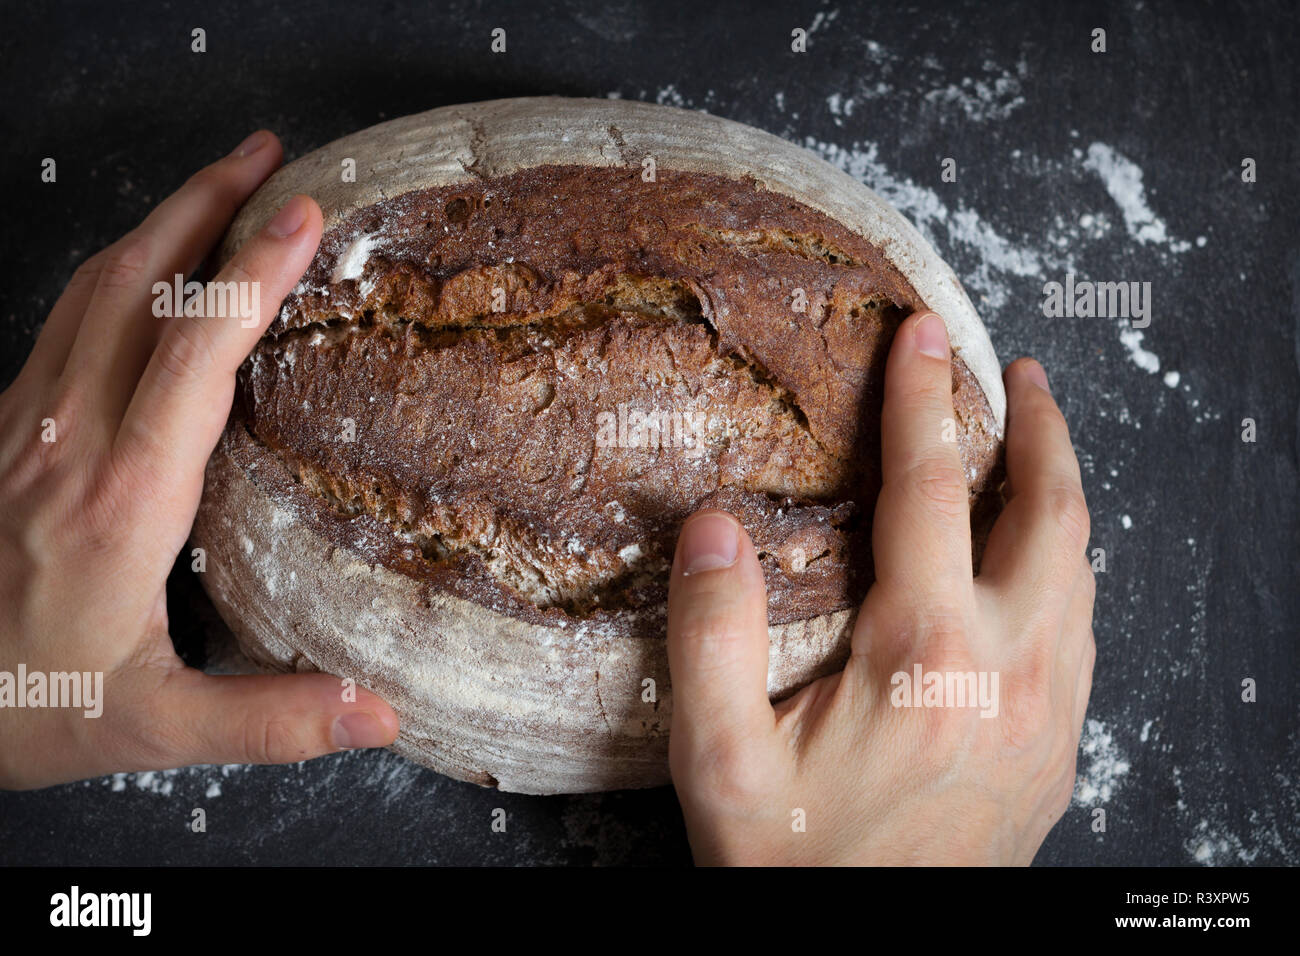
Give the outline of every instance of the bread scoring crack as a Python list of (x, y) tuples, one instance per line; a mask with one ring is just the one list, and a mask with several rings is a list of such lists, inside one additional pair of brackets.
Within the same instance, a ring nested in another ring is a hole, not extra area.
[(742, 230), (711, 227), (700, 224), (692, 224), (691, 229), (721, 244), (731, 247), (745, 254), (752, 255), (759, 252), (790, 255), (831, 265), (852, 268), (862, 268), (864, 264), (847, 251), (837, 247), (825, 237), (784, 229), (765, 228)]
[[(366, 515), (386, 525), (412, 558), (446, 568), (476, 569), (538, 609), (558, 608), (573, 617), (661, 602), (677, 526), (706, 497), (733, 490), (796, 509), (827, 501), (832, 506), (853, 488), (853, 464), (828, 453), (815, 438), (799, 405), (759, 361), (740, 350), (727, 354), (689, 284), (641, 276), (619, 276), (596, 298), (543, 312), (505, 315), (461, 313), (451, 322), (403, 315), (384, 302), (358, 316), (331, 314), (263, 340), (240, 375), (250, 434), (282, 461), (303, 488), (345, 520)], [(669, 402), (693, 403), (729, 418), (732, 431), (700, 449), (597, 447), (589, 419), (575, 420), (583, 402), (600, 404), (600, 389), (613, 380), (629, 401), (648, 391)], [(322, 420), (353, 422), (356, 438), (348, 442), (319, 427)], [(546, 526), (553, 513), (585, 529), (575, 539)], [(614, 512), (596, 513), (606, 500), (584, 503), (595, 473), (599, 496), (618, 505)], [(652, 495), (626, 510), (614, 496)], [(379, 394), (367, 394), (371, 380), (388, 375)], [(475, 392), (454, 391), (469, 379), (477, 382)]]

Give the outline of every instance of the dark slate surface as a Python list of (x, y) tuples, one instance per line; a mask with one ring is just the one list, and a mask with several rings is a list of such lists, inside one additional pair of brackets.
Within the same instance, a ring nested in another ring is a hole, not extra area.
[[(796, 4), (787, 12), (757, 13), (751, 5), (509, 4), (363, 5), (229, 2), (210, 9), (7, 4), (1, 49), (6, 227), (0, 240), (0, 340), (7, 382), (76, 263), (135, 224), (159, 199), (258, 125), (278, 131), (290, 157), (385, 118), (461, 101), (543, 93), (640, 98), (706, 109), (811, 145), (883, 193), (914, 219), (967, 284), (1004, 362), (1026, 352), (1042, 358), (1072, 426), (1094, 515), (1094, 546), (1107, 549), (1095, 622), (1099, 656), (1076, 802), (1038, 855), (1040, 864), (1296, 863), (1300, 742), (1297, 735), (1297, 378), (1300, 254), (1297, 244), (1297, 12), (1292, 4), (1106, 3), (1087, 13), (1032, 2), (924, 7)], [(686, 863), (688, 852), (672, 790), (544, 799), (499, 794), (444, 779), (385, 753), (364, 753), (285, 768), (200, 768), (0, 796), (0, 859), (5, 862), (172, 863)], [(1045, 319), (1042, 285), (1069, 272), (1094, 280), (1151, 282), (1154, 319), (1138, 341), (1116, 319)], [(201, 635), (206, 610), (191, 581), (179, 579), (171, 606), (181, 637)], [(210, 832), (196, 837), (185, 826), (193, 807), (207, 808)], [(38, 184), (43, 156), (59, 159), (58, 186)], [(793, 27), (812, 28), (806, 56), (788, 50)], [(492, 807), (511, 814), (508, 835), (489, 833)], [(209, 53), (189, 53), (189, 30), (205, 27)], [(1107, 807), (1107, 833), (1091, 832), (1089, 806)], [(508, 53), (488, 53), (490, 30), (507, 29)], [(1088, 51), (1093, 27), (1107, 29), (1108, 53)], [(1258, 161), (1258, 183), (1241, 182), (1242, 157)], [(1259, 702), (1241, 703), (1240, 682), (1258, 680)], [(1259, 423), (1256, 444), (1239, 440), (1244, 417)], [(957, 182), (940, 181), (943, 158), (957, 160)]]

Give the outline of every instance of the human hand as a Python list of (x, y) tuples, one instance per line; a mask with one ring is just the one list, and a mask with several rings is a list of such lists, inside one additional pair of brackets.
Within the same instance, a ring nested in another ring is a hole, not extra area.
[(21, 374), (0, 396), (0, 654), (0, 674), (66, 672), (102, 673), (102, 716), (86, 717), (86, 707), (0, 707), (0, 788), (33, 788), (112, 771), (163, 769), (195, 763), (289, 763), (350, 747), (385, 746), (397, 736), (397, 717), (381, 699), (358, 687), (355, 702), (345, 703), (338, 678), (323, 674), (215, 677), (184, 666), (170, 642), (164, 583), (190, 529), (202, 490), (204, 465), (227, 420), (238, 368), (316, 252), (322, 229), (321, 211), (309, 197), (295, 196), (213, 280), (261, 284), (252, 316), (153, 317), (153, 284), (194, 273), (249, 195), (280, 165), (282, 150), (274, 135), (261, 130), (230, 155), (196, 174), (132, 232), (82, 265), (55, 305)]
[[(1039, 364), (1023, 358), (1007, 368), (1006, 506), (989, 536), (978, 579), (973, 577), (967, 490), (956, 443), (941, 440), (943, 420), (953, 417), (948, 339), (941, 320), (923, 312), (902, 323), (888, 358), (881, 428), (883, 480), (872, 532), (877, 577), (856, 619), (850, 658), (842, 672), (817, 681), (774, 707), (766, 695), (768, 641), (764, 579), (751, 542), (734, 518), (720, 511), (699, 512), (683, 525), (672, 573), (668, 611), (669, 657), (674, 693), (671, 766), (696, 862), (747, 864), (1028, 864), (1072, 797), (1077, 748), (1089, 694), (1096, 649), (1090, 624), (1096, 583), (1084, 556), (1090, 520), (1068, 431)], [(983, 717), (977, 707), (902, 707), (891, 704), (896, 673), (912, 676), (918, 663), (924, 673), (998, 675), (997, 716)]]

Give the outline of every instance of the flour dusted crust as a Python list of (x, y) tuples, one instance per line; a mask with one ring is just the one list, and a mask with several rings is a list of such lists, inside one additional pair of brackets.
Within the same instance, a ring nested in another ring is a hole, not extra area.
[[(664, 784), (671, 697), (663, 635), (662, 583), (676, 523), (702, 502), (738, 513), (760, 548), (771, 594), (769, 693), (779, 698), (842, 664), (861, 583), (852, 578), (872, 502), (835, 504), (874, 477), (853, 395), (870, 397), (893, 323), (922, 304), (944, 314), (954, 346), (954, 397), (976, 513), (995, 502), (1005, 404), (992, 347), (958, 282), (907, 222), (866, 189), (801, 149), (753, 129), (698, 113), (636, 103), (538, 98), (471, 104), (404, 118), (346, 137), (284, 168), (251, 199), (223, 242), (223, 261), (293, 193), (310, 193), (325, 211), (326, 235), (315, 261), (244, 370), (233, 421), (211, 461), (193, 538), (209, 552), (206, 588), (248, 654), (271, 669), (317, 669), (357, 679), (392, 702), (403, 720), (397, 751), (453, 777), (535, 794)], [(704, 457), (579, 454), (593, 404), (603, 397), (673, 402), (700, 395), (745, 428), (737, 449)], [(812, 326), (789, 320), (779, 297), (800, 282), (812, 294)], [(329, 438), (343, 417), (358, 421), (362, 439), (349, 445)], [(501, 434), (536, 443), (536, 455), (501, 451)], [(660, 173), (656, 186), (637, 186), (647, 156)], [(344, 159), (356, 161), (357, 182), (339, 182)], [(487, 309), (484, 296), (504, 288), (507, 302)]]
[[(999, 365), (986, 331), (957, 278), (914, 227), (878, 195), (810, 152), (766, 132), (705, 113), (630, 101), (547, 97), (496, 100), (446, 107), (392, 120), (336, 140), (283, 168), (251, 199), (225, 237), (220, 257), (223, 263), (295, 193), (308, 193), (321, 205), (327, 231), (354, 210), (424, 187), (463, 183), (540, 166), (573, 164), (603, 166), (638, 164), (648, 155), (661, 167), (737, 178), (748, 175), (767, 190), (788, 195), (840, 222), (876, 246), (909, 279), (924, 303), (944, 317), (952, 344), (976, 376), (1001, 427), (1007, 412)], [(341, 163), (348, 158), (356, 161), (357, 182), (340, 182)]]

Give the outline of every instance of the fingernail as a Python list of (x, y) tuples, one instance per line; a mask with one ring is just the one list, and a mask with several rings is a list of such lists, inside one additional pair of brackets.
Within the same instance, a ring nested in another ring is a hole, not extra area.
[(918, 321), (914, 329), (914, 341), (918, 350), (925, 355), (946, 360), (949, 358), (949, 345), (945, 326), (943, 321), (937, 314), (930, 312)]
[(1025, 377), (1046, 391), (1050, 391), (1047, 377), (1044, 368), (1036, 361), (1031, 360), (1025, 364)]
[(688, 575), (726, 567), (734, 564), (738, 553), (739, 527), (735, 519), (726, 514), (710, 513), (687, 521), (682, 531), (681, 552), (683, 574)]
[(342, 715), (335, 720), (332, 730), (332, 739), (335, 747), (341, 750), (371, 748), (386, 746), (389, 741), (389, 735), (383, 724), (369, 712), (356, 712)]
[(292, 197), (266, 225), (266, 231), (280, 238), (288, 237), (297, 231), (305, 223), (307, 216), (306, 203), (297, 201), (299, 197)]
[(272, 138), (270, 133), (264, 130), (259, 130), (249, 136), (232, 152), (231, 156), (238, 158), (246, 157), (268, 145)]

